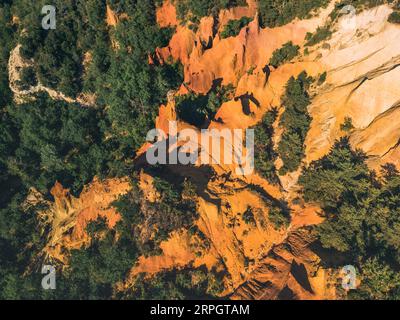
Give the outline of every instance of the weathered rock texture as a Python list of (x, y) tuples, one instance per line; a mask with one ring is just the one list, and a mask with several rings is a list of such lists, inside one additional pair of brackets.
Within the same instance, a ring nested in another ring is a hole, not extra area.
[[(322, 85), (313, 87), (313, 98), (309, 110), (313, 119), (306, 141), (306, 164), (327, 154), (336, 139), (344, 135), (341, 126), (346, 117), (350, 117), (355, 128), (350, 134), (352, 145), (365, 151), (369, 157), (368, 164), (375, 169), (389, 161), (400, 166), (400, 92), (398, 88), (400, 81), (400, 26), (389, 24), (386, 19), (393, 9), (385, 5), (361, 12), (355, 19), (355, 28), (350, 28), (345, 16), (332, 26), (334, 32), (331, 38), (309, 49), (309, 55), (302, 55), (275, 70), (266, 67), (274, 51), (290, 40), (304, 49), (306, 33), (314, 31), (325, 24), (334, 6), (334, 1), (315, 17), (307, 20), (296, 20), (282, 27), (261, 29), (258, 23), (255, 1), (249, 1), (249, 6), (220, 11), (218, 22), (212, 17), (203, 18), (196, 33), (177, 21), (175, 8), (169, 0), (156, 13), (160, 26), (176, 26), (176, 31), (167, 47), (157, 49), (158, 59), (166, 61), (171, 58), (181, 61), (184, 66), (185, 84), (175, 95), (183, 94), (189, 90), (200, 93), (208, 92), (215, 80), (222, 79), (222, 84), (233, 84), (236, 88), (235, 97), (251, 92), (255, 102), (250, 103), (250, 114), (245, 114), (240, 100), (232, 99), (221, 106), (216, 116), (220, 121), (211, 123), (209, 128), (247, 128), (256, 124), (267, 110), (278, 107), (288, 79), (304, 71), (315, 78), (327, 71), (327, 79)], [(166, 269), (191, 265), (222, 266), (227, 271), (225, 295), (238, 299), (335, 299), (331, 271), (321, 268), (321, 259), (310, 247), (315, 237), (304, 227), (322, 223), (321, 211), (318, 207), (292, 201), (296, 196), (298, 172), (282, 178), (282, 186), (273, 186), (256, 174), (244, 177), (236, 176), (231, 166), (211, 165), (215, 173), (211, 179), (206, 179), (202, 168), (179, 168), (176, 173), (192, 176), (197, 183), (204, 184), (204, 191), (197, 198), (199, 218), (196, 224), (205, 235), (211, 247), (201, 250), (200, 255), (194, 254), (197, 249), (186, 230), (177, 230), (161, 245), (162, 255), (153, 257), (141, 257), (137, 265), (132, 268), (131, 281), (139, 271), (153, 274)], [(64, 261), (63, 251), (83, 245), (86, 239), (83, 229), (87, 222), (99, 216), (106, 216), (112, 228), (119, 216), (109, 204), (119, 196), (129, 190), (129, 183), (119, 180), (108, 180), (103, 182), (95, 181), (83, 191), (78, 200), (57, 184), (53, 190), (55, 202), (51, 209), (53, 228), (47, 250), (49, 256)], [(275, 230), (268, 218), (270, 208), (265, 204), (264, 198), (275, 200), (287, 199), (293, 220), (288, 229)], [(231, 19), (238, 19), (244, 16), (256, 17), (247, 27), (243, 28), (237, 37), (220, 39), (218, 32)], [(168, 105), (161, 106), (155, 126), (168, 132), (168, 121), (176, 119), (174, 94), (170, 93)], [(156, 197), (150, 177), (141, 176), (141, 186), (149, 200)], [(246, 225), (241, 216), (249, 207), (255, 214), (255, 225)], [(118, 23), (117, 19), (108, 8), (107, 15), (110, 26)], [(145, 144), (138, 154), (142, 153), (150, 146)], [(180, 121), (179, 128), (190, 127)]]

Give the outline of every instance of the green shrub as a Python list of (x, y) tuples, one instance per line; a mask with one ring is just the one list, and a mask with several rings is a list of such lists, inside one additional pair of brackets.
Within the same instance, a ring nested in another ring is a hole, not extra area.
[[(280, 229), (284, 227), (286, 228), (290, 225), (291, 221), (291, 211), (287, 203), (283, 200), (279, 200), (271, 198), (261, 187), (252, 184), (248, 187), (259, 196), (262, 200), (264, 204), (268, 209), (268, 219), (273, 225), (276, 229)], [(258, 215), (257, 218), (259, 223), (262, 228), (267, 228), (267, 224), (262, 215)], [(249, 211), (246, 215), (250, 215)], [(253, 214), (255, 212), (250, 212)]]
[(283, 208), (276, 206), (271, 206), (269, 209), (269, 216), (268, 214), (269, 219), (276, 229), (287, 228), (290, 224), (291, 219), (289, 211), (284, 210)]
[(192, 125), (199, 127), (201, 127), (207, 120), (212, 121), (219, 108), (223, 103), (228, 101), (233, 92), (234, 88), (230, 85), (226, 86), (217, 86), (212, 88), (206, 95), (191, 93), (178, 97), (176, 103), (177, 114), (180, 119)]
[(332, 30), (331, 32), (330, 27), (326, 26), (327, 27), (318, 27), (315, 33), (314, 34), (310, 33), (307, 33), (306, 38), (307, 41), (305, 45), (308, 46), (313, 46), (319, 43), (328, 39), (332, 34)]
[(224, 39), (230, 37), (235, 37), (240, 33), (241, 29), (248, 25), (252, 20), (252, 18), (246, 17), (242, 17), (241, 19), (237, 20), (230, 20), (224, 28), (224, 29), (221, 33), (221, 38)]
[(271, 183), (276, 184), (279, 182), (276, 172), (276, 168), (274, 163), (277, 157), (277, 155), (274, 149), (273, 139), (274, 133), (273, 125), (277, 118), (278, 113), (276, 107), (273, 110), (265, 114), (263, 118), (261, 123), (254, 127), (255, 131), (255, 147), (254, 151), (255, 157), (255, 168), (257, 172), (258, 172)]
[(352, 118), (348, 117), (346, 117), (344, 122), (345, 123), (341, 124), (341, 130), (345, 132), (349, 132), (354, 129), (353, 123), (352, 122)]
[(22, 68), (20, 81), (23, 89), (27, 90), (28, 89), (32, 86), (36, 86), (38, 82), (37, 81), (36, 75), (35, 71), (33, 67), (27, 67), (23, 69)]
[(251, 208), (252, 207), (248, 207), (244, 213), (243, 212), (242, 218), (243, 220), (246, 224), (255, 226), (256, 224), (254, 214)]
[(321, 84), (325, 83), (327, 76), (327, 72), (325, 72), (321, 74), (318, 79), (318, 85), (323, 85)]
[(184, 22), (186, 21), (190, 21), (195, 24), (198, 24), (201, 18), (206, 16), (217, 15), (220, 10), (235, 7), (246, 4), (246, 0), (175, 0), (176, 4), (177, 13), (178, 19)]
[(223, 278), (223, 274), (219, 273), (214, 270), (208, 271), (204, 265), (198, 268), (186, 268), (182, 270), (175, 269), (158, 273), (156, 276), (149, 278), (144, 274), (140, 274), (132, 287), (126, 292), (121, 294), (121, 298), (125, 299), (144, 300), (155, 300), (153, 299), (166, 300), (203, 299), (215, 299), (221, 294), (224, 289)]
[(296, 18), (302, 19), (307, 18), (317, 9), (322, 7), (326, 7), (330, 1), (328, 0), (305, 0), (307, 1), (289, 0), (285, 1), (279, 0), (259, 0), (259, 9), (260, 25), (263, 27), (273, 27), (280, 26), (286, 24), (290, 22)]
[(280, 175), (295, 171), (299, 167), (304, 156), (304, 142), (312, 119), (308, 113), (307, 108), (310, 103), (310, 98), (308, 93), (308, 89), (313, 79), (308, 76), (306, 72), (302, 72), (297, 79), (293, 77), (287, 82), (285, 95), (282, 99), (282, 104), (285, 108), (285, 110), (280, 121), (280, 125), (284, 130), (281, 140), (278, 146), (278, 153), (283, 162), (283, 166), (280, 170)]
[(400, 12), (395, 11), (390, 14), (388, 18), (388, 22), (395, 24), (400, 24)]
[(285, 43), (281, 48), (274, 51), (272, 56), (269, 62), (269, 64), (276, 68), (285, 63), (290, 61), (299, 54), (299, 49), (301, 48), (297, 45), (293, 45), (292, 41)]
[(8, 63), (9, 57), (11, 51), (15, 46), (15, 38), (17, 34), (16, 27), (12, 22), (12, 10), (11, 5), (7, 4), (7, 2), (2, 2), (4, 3), (0, 3), (0, 37), (1, 41), (0, 54), (0, 109), (12, 100), (12, 94), (11, 90), (9, 86), (8, 67)]

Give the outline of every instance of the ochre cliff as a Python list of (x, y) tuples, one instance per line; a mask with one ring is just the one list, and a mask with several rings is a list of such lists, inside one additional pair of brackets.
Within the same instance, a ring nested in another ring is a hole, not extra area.
[(85, 228), (90, 221), (94, 221), (101, 217), (106, 218), (109, 227), (113, 228), (120, 218), (120, 216), (112, 206), (112, 202), (116, 200), (122, 195), (127, 193), (131, 187), (129, 181), (122, 179), (113, 179), (102, 181), (95, 179), (91, 184), (85, 187), (78, 198), (75, 197), (59, 183), (55, 184), (51, 191), (54, 201), (46, 212), (45, 224), (50, 227), (50, 233), (48, 237), (47, 245), (44, 249), (44, 254), (53, 261), (60, 262), (64, 264), (68, 263), (68, 256), (67, 252), (72, 249), (77, 249), (86, 244), (89, 239), (86, 233)]
[[(316, 16), (306, 20), (296, 20), (282, 27), (261, 29), (258, 23), (256, 1), (248, 0), (248, 6), (221, 11), (218, 18), (203, 18), (196, 33), (178, 22), (174, 6), (169, 0), (157, 11), (159, 26), (176, 26), (176, 30), (168, 46), (157, 50), (159, 61), (180, 60), (184, 67), (184, 84), (179, 91), (170, 95), (166, 105), (161, 106), (155, 126), (168, 134), (168, 121), (176, 120), (175, 97), (188, 91), (207, 93), (215, 80), (222, 79), (222, 83), (235, 85), (235, 98), (250, 92), (257, 103), (250, 103), (250, 115), (244, 114), (241, 100), (233, 99), (221, 105), (215, 118), (221, 121), (211, 121), (209, 128), (248, 128), (257, 124), (265, 113), (273, 107), (278, 107), (288, 79), (304, 71), (316, 78), (326, 71), (327, 77), (323, 85), (312, 87), (312, 103), (308, 108), (313, 120), (305, 142), (306, 150), (305, 164), (318, 159), (328, 153), (335, 140), (344, 135), (341, 126), (348, 116), (355, 128), (350, 132), (350, 140), (354, 148), (361, 148), (369, 156), (368, 163), (374, 170), (388, 161), (400, 165), (400, 121), (399, 87), (400, 79), (400, 47), (397, 42), (400, 37), (400, 27), (386, 22), (392, 9), (386, 5), (363, 11), (355, 17), (356, 29), (349, 29), (346, 15), (334, 24), (332, 38), (309, 49), (309, 55), (302, 54), (293, 61), (275, 69), (267, 66), (272, 53), (290, 40), (304, 51), (306, 34), (325, 24), (334, 6), (334, 1)], [(224, 294), (234, 299), (334, 299), (334, 272), (321, 267), (321, 257), (309, 246), (315, 239), (306, 227), (323, 222), (323, 214), (317, 206), (296, 201), (298, 172), (281, 178), (281, 186), (274, 186), (255, 173), (245, 177), (237, 176), (231, 166), (212, 165), (215, 175), (207, 180), (201, 167), (179, 170), (176, 174), (186, 174), (202, 181), (205, 185), (204, 192), (196, 199), (199, 216), (196, 225), (211, 244), (197, 255), (187, 230), (175, 231), (168, 240), (161, 243), (162, 255), (140, 258), (136, 266), (132, 266), (130, 281), (139, 273), (144, 272), (151, 276), (161, 271), (177, 267), (206, 265), (209, 269), (223, 265), (227, 272)], [(131, 189), (128, 181), (115, 179), (103, 181), (96, 180), (84, 189), (79, 198), (74, 198), (57, 183), (52, 191), (55, 201), (50, 208), (52, 231), (45, 253), (51, 258), (67, 263), (65, 252), (85, 244), (87, 240), (84, 229), (88, 222), (100, 216), (106, 216), (111, 229), (120, 217), (110, 203)], [(269, 221), (269, 208), (264, 198), (288, 201), (292, 220), (290, 227), (277, 230)], [(253, 21), (235, 37), (221, 39), (218, 33), (230, 19), (238, 19), (244, 16), (254, 17)], [(151, 177), (142, 172), (139, 185), (150, 201), (156, 197)], [(250, 208), (255, 213), (255, 225), (246, 225), (240, 217)], [(115, 25), (119, 21), (108, 8), (107, 14), (109, 25)], [(137, 154), (142, 154), (151, 144), (146, 144)], [(178, 128), (187, 128), (188, 124), (180, 122)]]

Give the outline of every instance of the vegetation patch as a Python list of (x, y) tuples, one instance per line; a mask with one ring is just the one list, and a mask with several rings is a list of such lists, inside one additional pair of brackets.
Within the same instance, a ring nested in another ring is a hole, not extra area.
[(302, 19), (309, 18), (321, 7), (325, 7), (329, 4), (330, 0), (309, 0), (300, 2), (296, 0), (280, 1), (282, 0), (259, 0), (259, 11), (260, 25), (263, 27), (274, 27), (284, 25), (290, 22), (296, 18)]
[(274, 133), (273, 125), (277, 118), (278, 114), (277, 109), (273, 109), (265, 114), (263, 118), (261, 123), (254, 127), (255, 131), (255, 169), (265, 178), (270, 182), (274, 184), (280, 183), (276, 173), (276, 168), (274, 163), (277, 157), (277, 153), (274, 149), (273, 139)]
[[(273, 224), (274, 228), (279, 230), (280, 229), (289, 227), (291, 220), (291, 211), (287, 204), (284, 200), (279, 200), (272, 198), (260, 187), (253, 184), (249, 186), (263, 201), (263, 202), (268, 209), (268, 217), (269, 221)], [(262, 220), (262, 215), (258, 215), (257, 218), (260, 223), (261, 227), (266, 228), (267, 226), (266, 221)], [(256, 212), (250, 211), (254, 215)], [(248, 211), (247, 215), (250, 213)]]
[(0, 38), (2, 42), (0, 49), (0, 93), (1, 91), (0, 100), (0, 108), (12, 99), (12, 93), (9, 86), (8, 66), (8, 62), (11, 50), (15, 47), (16, 39), (15, 40), (16, 30), (16, 26), (12, 22), (12, 9), (10, 3), (5, 2), (0, 5)]
[(323, 26), (325, 27), (318, 27), (315, 33), (314, 34), (310, 33), (307, 33), (306, 38), (306, 46), (313, 46), (321, 42), (326, 40), (331, 37), (332, 33), (332, 32), (328, 26)]
[(324, 84), (326, 82), (327, 76), (327, 72), (325, 72), (323, 73), (319, 76), (317, 84), (320, 85)]
[(208, 121), (212, 121), (220, 106), (225, 102), (229, 101), (232, 96), (234, 89), (232, 85), (224, 86), (217, 85), (213, 87), (206, 95), (191, 93), (178, 97), (176, 103), (177, 114), (180, 119), (192, 125), (200, 127)]
[[(44, 193), (58, 181), (76, 193), (96, 175), (101, 177), (108, 173), (107, 163), (110, 159), (106, 149), (108, 145), (102, 141), (103, 135), (99, 125), (102, 113), (94, 109), (86, 108), (76, 104), (70, 104), (60, 101), (54, 101), (45, 94), (37, 95), (35, 100), (18, 106), (12, 104), (5, 109), (7, 116), (4, 118), (7, 122), (0, 125), (2, 131), (10, 138), (5, 142), (4, 149), (7, 153), (2, 160), (11, 175), (18, 177), (27, 188), (33, 186)], [(11, 143), (10, 149), (6, 150)]]
[[(105, 177), (126, 176), (132, 172), (135, 152), (142, 144), (149, 129), (153, 128), (156, 114), (161, 103), (165, 102), (169, 90), (178, 88), (183, 80), (181, 64), (161, 64), (156, 60), (155, 48), (167, 44), (174, 30), (167, 28), (159, 28), (155, 16), (156, 1), (136, 1), (132, 3), (115, 0), (109, 1), (112, 8), (129, 16), (111, 30), (106, 24), (106, 0), (91, 0), (85, 1), (57, 0), (52, 3), (57, 9), (57, 29), (44, 31), (41, 26), (41, 1), (34, 2), (25, 0), (7, 1), (0, 3), (0, 34), (2, 41), (0, 53), (0, 187), (2, 191), (0, 197), (0, 297), (10, 299), (32, 299), (51, 298), (53, 293), (40, 288), (41, 275), (32, 271), (45, 244), (47, 233), (39, 234), (40, 227), (37, 212), (40, 208), (22, 206), (31, 186), (40, 191), (46, 199), (50, 196), (50, 189), (58, 180), (75, 195), (96, 176)], [(140, 243), (138, 234), (130, 235), (142, 212), (131, 199), (120, 200), (128, 205), (127, 213), (133, 215), (119, 226), (127, 231), (102, 231), (104, 238), (94, 237), (90, 247), (72, 252), (71, 269), (57, 278), (59, 298), (114, 298), (115, 281), (122, 280), (140, 253), (157, 254), (157, 244), (171, 229), (155, 232), (154, 237)], [(72, 98), (83, 92), (96, 95), (95, 105), (90, 108), (51, 99), (47, 94), (38, 94), (20, 105), (15, 105), (8, 83), (8, 62), (10, 53), (17, 43), (21, 43), (21, 56), (26, 59), (33, 59), (32, 67), (21, 69), (21, 87), (26, 88), (39, 82)], [(154, 205), (149, 211), (161, 213), (170, 220), (168, 229), (190, 224), (196, 213), (190, 201), (170, 196), (182, 192), (179, 186), (175, 193), (163, 189), (159, 194), (168, 194), (168, 199)], [(155, 213), (148, 223), (153, 227), (166, 221)], [(101, 220), (92, 231), (104, 229)], [(86, 55), (92, 57), (83, 67), (83, 60)], [(13, 15), (19, 18), (18, 24), (13, 22)], [(144, 63), (151, 57), (154, 64)]]
[(300, 47), (298, 45), (294, 45), (292, 41), (285, 43), (281, 48), (274, 51), (269, 63), (271, 65), (276, 68), (285, 63), (290, 61), (298, 55)]
[(221, 33), (221, 38), (224, 39), (230, 37), (235, 37), (240, 33), (241, 29), (248, 25), (253, 19), (248, 17), (242, 17), (241, 19), (237, 20), (230, 20), (224, 28), (224, 29)]
[(170, 271), (159, 272), (156, 276), (149, 278), (144, 274), (140, 274), (134, 285), (127, 293), (123, 293), (122, 296), (125, 299), (154, 300), (161, 300), (214, 299), (218, 298), (224, 289), (223, 278), (224, 273), (219, 273), (214, 270), (208, 271), (206, 266), (202, 266), (198, 268), (188, 268), (181, 270), (174, 269)]
[(197, 25), (198, 25), (202, 17), (211, 16), (217, 16), (220, 10), (227, 9), (239, 6), (243, 6), (248, 3), (244, 0), (175, 0), (177, 12), (178, 19), (185, 23), (189, 21)]
[(349, 132), (353, 130), (354, 128), (352, 121), (352, 118), (348, 117), (345, 117), (344, 123), (342, 124), (341, 125), (341, 130), (345, 132)]
[(347, 262), (357, 267), (362, 276), (361, 285), (357, 290), (353, 290), (349, 298), (360, 299), (400, 299), (400, 282), (398, 277), (400, 258), (399, 242), (400, 210), (400, 175), (395, 166), (391, 164), (383, 165), (380, 179), (375, 173), (370, 171), (365, 163), (366, 155), (359, 150), (352, 150), (348, 138), (344, 138), (335, 143), (330, 153), (320, 160), (313, 162), (310, 167), (304, 170), (299, 182), (303, 189), (305, 200), (311, 202), (317, 202), (323, 209), (326, 214), (326, 220), (316, 228), (321, 242), (323, 246), (347, 254), (348, 258)]
[(248, 225), (256, 226), (256, 222), (255, 219), (254, 214), (251, 207), (248, 207), (244, 213), (243, 212), (242, 218), (244, 222)]
[[(138, 187), (138, 181), (134, 178), (132, 182), (132, 190), (114, 203), (122, 218), (114, 229), (110, 230), (101, 219), (90, 224), (87, 229), (91, 238), (90, 246), (72, 252), (69, 268), (64, 272), (60, 281), (61, 290), (56, 293), (59, 297), (65, 297), (77, 299), (109, 299), (113, 298), (126, 299), (144, 299), (155, 290), (170, 286), (169, 280), (160, 274), (155, 282), (141, 279), (134, 285), (147, 290), (146, 292), (135, 289), (119, 292), (117, 288), (117, 283), (126, 280), (132, 267), (141, 255), (147, 256), (160, 254), (159, 243), (167, 239), (172, 230), (187, 229), (192, 227), (193, 221), (197, 219), (196, 206), (193, 199), (183, 199), (182, 195), (186, 194), (182, 181), (173, 184), (157, 176), (153, 183), (160, 197), (154, 202), (147, 201)], [(186, 278), (185, 295), (206, 294), (206, 290), (212, 292), (211, 283), (204, 288), (198, 288)], [(178, 279), (182, 279), (186, 276), (185, 271), (174, 270), (174, 274)], [(178, 299), (184, 297), (168, 291), (159, 291), (160, 298), (163, 294), (170, 294)], [(209, 273), (204, 281), (212, 280), (213, 274)]]
[(38, 83), (35, 71), (33, 67), (25, 67), (27, 68), (23, 68), (20, 74), (20, 79), (18, 84), (21, 90), (29, 90), (31, 86), (36, 86)]
[(282, 99), (282, 104), (285, 108), (285, 111), (282, 116), (280, 121), (280, 125), (284, 130), (284, 132), (278, 146), (278, 153), (283, 162), (283, 167), (278, 171), (282, 175), (295, 171), (298, 169), (304, 156), (304, 142), (309, 129), (312, 118), (309, 114), (307, 108), (311, 102), (308, 92), (309, 87), (313, 80), (306, 72), (302, 72), (297, 78), (292, 77), (288, 82), (286, 86), (286, 92)]
[(388, 22), (395, 24), (400, 24), (400, 12), (396, 11), (395, 11), (391, 13), (388, 18)]
[(330, 15), (333, 21), (334, 20), (343, 15), (347, 14), (349, 13), (342, 9), (346, 8), (345, 7), (350, 5), (356, 9), (356, 13), (359, 13), (367, 9), (369, 9), (385, 4), (391, 4), (395, 3), (396, 0), (340, 0), (342, 1), (336, 3), (334, 9)]
[(288, 228), (290, 224), (291, 221), (290, 212), (279, 206), (274, 205), (269, 208), (269, 220), (272, 222), (276, 229)]

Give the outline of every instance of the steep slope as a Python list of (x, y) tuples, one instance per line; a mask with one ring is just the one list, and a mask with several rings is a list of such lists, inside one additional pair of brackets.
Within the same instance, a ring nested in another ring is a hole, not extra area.
[[(306, 159), (307, 163), (317, 159), (327, 153), (335, 140), (344, 134), (339, 130), (346, 117), (350, 117), (356, 129), (365, 129), (374, 119), (397, 103), (398, 97), (396, 82), (399, 76), (398, 62), (399, 48), (396, 43), (400, 30), (398, 25), (390, 24), (387, 19), (392, 10), (389, 6), (385, 5), (363, 11), (354, 18), (345, 16), (339, 19), (333, 28), (334, 32), (331, 38), (309, 49), (310, 54), (270, 72), (265, 69), (273, 51), (289, 41), (303, 46), (306, 32), (313, 33), (318, 26), (322, 27), (333, 7), (333, 3), (317, 17), (310, 20), (296, 21), (285, 26), (271, 29), (260, 29), (257, 17), (235, 38), (221, 39), (217, 33), (212, 40), (212, 47), (205, 49), (202, 41), (204, 25), (210, 22), (207, 17), (201, 20), (199, 31), (196, 35), (185, 27), (179, 26), (168, 47), (160, 50), (161, 57), (166, 59), (170, 56), (183, 62), (185, 66), (185, 82), (188, 87), (196, 92), (205, 93), (210, 89), (214, 80), (222, 79), (224, 84), (232, 83), (237, 85), (235, 97), (251, 92), (260, 107), (250, 107), (255, 116), (251, 119), (242, 113), (240, 102), (232, 101), (222, 105), (216, 117), (221, 119), (225, 127), (236, 128), (246, 128), (258, 122), (262, 114), (272, 106), (279, 105), (284, 86), (289, 78), (305, 69), (312, 77), (327, 72), (327, 79), (323, 86), (316, 89), (314, 98), (309, 110), (313, 120), (306, 142)], [(229, 11), (222, 10), (218, 21), (227, 21), (223, 17), (237, 18), (254, 13), (251, 1), (247, 10)], [(376, 162), (375, 153), (366, 148), (365, 151), (375, 159), (370, 163), (374, 169), (386, 160)], [(392, 150), (392, 137), (387, 143), (380, 147), (386, 149), (380, 155)], [(247, 74), (250, 69), (253, 74)], [(358, 144), (354, 147), (363, 147)]]
[[(296, 20), (281, 27), (260, 29), (255, 1), (248, 1), (248, 6), (221, 11), (218, 18), (208, 17), (202, 19), (196, 33), (178, 22), (173, 4), (167, 0), (157, 13), (160, 26), (176, 26), (176, 30), (168, 46), (157, 50), (159, 62), (163, 63), (171, 59), (181, 61), (184, 67), (184, 83), (179, 91), (168, 96), (168, 103), (160, 107), (155, 126), (168, 133), (168, 121), (178, 120), (178, 129), (195, 128), (177, 119), (175, 99), (188, 92), (207, 93), (216, 81), (221, 79), (223, 85), (234, 84), (234, 98), (221, 105), (213, 121), (209, 125), (210, 129), (236, 128), (245, 129), (256, 125), (265, 113), (277, 106), (281, 115), (284, 110), (281, 100), (287, 81), (304, 70), (316, 79), (326, 71), (327, 77), (325, 83), (312, 86), (312, 102), (308, 110), (313, 120), (305, 142), (305, 164), (318, 159), (328, 153), (335, 140), (347, 134), (340, 128), (346, 118), (351, 118), (355, 129), (350, 132), (351, 145), (366, 151), (371, 168), (377, 169), (388, 160), (400, 166), (400, 129), (398, 121), (394, 121), (399, 115), (399, 93), (396, 86), (400, 77), (400, 48), (396, 42), (400, 35), (400, 27), (386, 22), (392, 9), (386, 5), (363, 11), (356, 16), (356, 29), (349, 29), (346, 16), (334, 22), (332, 38), (309, 48), (309, 55), (302, 55), (276, 69), (267, 65), (274, 51), (290, 40), (304, 50), (307, 32), (313, 33), (325, 24), (334, 6), (334, 1), (316, 16), (306, 20)], [(199, 218), (195, 224), (206, 238), (198, 240), (186, 230), (176, 230), (160, 246), (162, 252), (159, 256), (140, 257), (126, 284), (127, 288), (142, 271), (150, 277), (168, 269), (206, 265), (210, 271), (215, 266), (226, 271), (224, 295), (237, 299), (334, 299), (333, 271), (321, 268), (321, 259), (310, 247), (316, 238), (305, 228), (323, 222), (323, 214), (318, 206), (303, 203), (297, 182), (300, 171), (281, 177), (281, 185), (272, 185), (256, 173), (244, 177), (238, 176), (231, 165), (213, 165), (209, 168), (214, 173), (207, 177), (203, 167), (169, 167), (173, 174), (191, 178), (200, 188), (196, 199)], [(50, 210), (52, 230), (46, 252), (50, 258), (67, 263), (64, 253), (73, 248), (78, 248), (88, 240), (84, 231), (87, 222), (106, 215), (111, 229), (119, 218), (111, 203), (130, 189), (128, 182), (123, 180), (95, 181), (83, 191), (79, 199), (72, 198), (59, 184), (52, 189), (55, 202)], [(238, 19), (245, 15), (255, 19), (235, 37), (221, 39), (218, 33), (230, 19)], [(287, 205), (292, 222), (287, 227), (277, 228), (271, 221), (272, 204)], [(157, 198), (151, 178), (142, 172), (140, 187), (151, 202)], [(145, 144), (138, 152), (137, 163), (144, 168), (139, 158), (152, 144)], [(243, 217), (248, 210), (254, 214), (254, 223), (246, 223)], [(108, 10), (108, 24), (115, 25), (119, 20)], [(252, 95), (247, 113), (241, 96)], [(281, 132), (277, 130), (273, 140), (279, 142)]]
[(57, 263), (68, 264), (68, 251), (79, 248), (90, 240), (87, 235), (85, 229), (88, 223), (96, 220), (100, 217), (106, 218), (110, 228), (113, 228), (120, 218), (120, 216), (112, 206), (112, 202), (116, 200), (122, 195), (129, 191), (131, 187), (129, 181), (126, 180), (112, 179), (103, 182), (96, 179), (84, 189), (78, 199), (73, 196), (57, 182), (50, 192), (54, 198), (54, 203), (50, 204), (49, 209), (45, 211), (44, 227), (50, 228), (47, 244), (43, 252), (46, 257), (52, 261)]
[[(319, 159), (329, 151), (334, 141), (345, 134), (340, 128), (347, 116), (353, 119), (353, 123), (356, 128), (351, 135), (351, 140), (354, 147), (363, 149), (369, 157), (368, 163), (375, 169), (388, 161), (399, 163), (396, 157), (399, 138), (398, 122), (386, 123), (396, 115), (398, 96), (395, 80), (398, 76), (397, 62), (398, 48), (394, 39), (400, 32), (399, 27), (388, 23), (387, 19), (392, 9), (385, 5), (362, 12), (356, 16), (356, 29), (348, 30), (348, 17), (340, 18), (333, 27), (334, 33), (329, 40), (310, 48), (311, 53), (270, 72), (265, 68), (274, 50), (290, 40), (303, 46), (306, 33), (315, 31), (318, 26), (322, 26), (333, 7), (333, 3), (317, 18), (304, 21), (296, 21), (280, 28), (260, 29), (256, 19), (235, 38), (221, 40), (217, 34), (212, 40), (212, 48), (204, 47), (204, 26), (210, 23), (209, 18), (202, 20), (197, 36), (199, 40), (192, 43), (194, 34), (179, 26), (168, 48), (160, 50), (161, 56), (166, 60), (169, 55), (184, 62), (186, 86), (195, 92), (204, 93), (209, 90), (214, 80), (222, 78), (224, 84), (232, 83), (236, 85), (235, 97), (251, 92), (258, 104), (250, 103), (251, 118), (244, 114), (240, 101), (232, 100), (222, 105), (215, 117), (220, 121), (211, 123), (210, 128), (247, 128), (255, 124), (268, 109), (279, 104), (287, 80), (305, 70), (315, 78), (327, 71), (327, 79), (324, 85), (313, 87), (313, 101), (309, 111), (313, 119), (306, 141), (306, 163)], [(286, 262), (284, 281), (269, 293), (262, 293), (262, 285), (256, 289), (241, 289), (252, 293), (238, 293), (237, 297), (246, 298), (266, 297), (277, 298), (282, 291), (290, 291), (295, 298), (333, 298), (335, 293), (322, 290), (317, 294), (312, 290), (301, 290), (302, 286), (291, 271), (298, 262), (292, 255)], [(283, 185), (290, 192), (284, 196), (290, 199), (295, 197), (298, 173), (281, 179)], [(313, 209), (311, 215), (297, 223), (304, 225), (322, 222), (317, 214), (318, 209)], [(270, 237), (265, 252), (270, 252), (271, 244), (281, 242), (284, 238), (277, 241)], [(326, 288), (328, 279), (320, 280), (316, 286)], [(257, 266), (251, 277), (257, 284)], [(312, 255), (304, 242), (304, 255)], [(308, 259), (304, 263), (307, 269), (313, 263)], [(231, 201), (240, 202), (239, 192)], [(260, 267), (258, 276), (264, 276), (265, 270)], [(248, 177), (246, 182), (248, 183), (256, 177)], [(276, 275), (272, 275), (271, 279), (281, 279)], [(296, 221), (296, 214), (292, 214), (293, 221)], [(245, 285), (252, 286), (250, 279)], [(254, 67), (253, 72), (245, 72)], [(189, 38), (183, 34), (192, 34)], [(298, 216), (304, 215), (304, 210)], [(181, 51), (182, 46), (187, 50)]]
[[(317, 159), (327, 153), (335, 139), (342, 135), (340, 128), (346, 117), (350, 117), (356, 129), (351, 140), (354, 146), (363, 150), (371, 157), (370, 163), (372, 168), (376, 169), (391, 158), (383, 157), (388, 153), (392, 153), (400, 137), (395, 122), (389, 127), (380, 119), (385, 118), (385, 113), (392, 113), (399, 100), (397, 81), (400, 77), (399, 60), (400, 49), (396, 42), (400, 34), (399, 26), (387, 22), (387, 18), (392, 11), (388, 6), (380, 6), (360, 13), (355, 19), (356, 29), (349, 29), (344, 21), (338, 24), (338, 29), (327, 43), (329, 49), (318, 48), (310, 57), (323, 56), (319, 59), (326, 67), (328, 76), (325, 85), (318, 90), (309, 111), (314, 118), (306, 143), (307, 162)], [(397, 159), (392, 158), (396, 164), (399, 164)], [(379, 147), (376, 145), (379, 138)]]
[(235, 291), (231, 297), (233, 299), (255, 299), (259, 300), (282, 299), (297, 299), (301, 300), (324, 299), (335, 299), (335, 291), (334, 286), (328, 287), (327, 284), (334, 279), (329, 271), (320, 267), (320, 258), (308, 246), (315, 240), (308, 230), (304, 229), (290, 233), (285, 241), (280, 244), (273, 247), (260, 261), (256, 268), (249, 276), (249, 280), (245, 282), (239, 287)]

